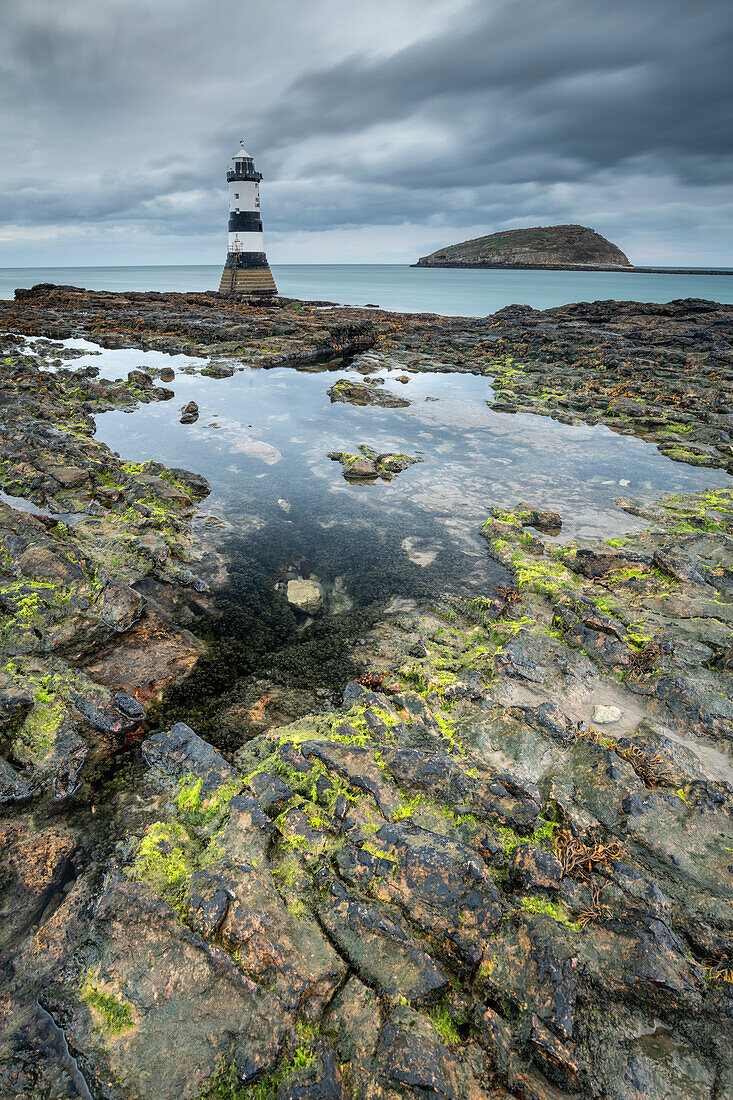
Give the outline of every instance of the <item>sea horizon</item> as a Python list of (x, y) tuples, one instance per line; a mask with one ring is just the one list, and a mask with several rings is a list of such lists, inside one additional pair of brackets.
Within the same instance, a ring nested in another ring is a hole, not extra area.
[[(728, 268), (717, 268), (715, 274), (695, 273), (694, 269), (682, 275), (676, 268), (665, 272), (583, 270), (420, 268), (404, 263), (271, 264), (278, 291), (283, 296), (360, 307), (370, 306), (398, 312), (439, 314), (446, 316), (488, 316), (509, 305), (522, 304), (541, 310), (582, 301), (617, 300), (661, 303), (684, 298), (706, 299), (733, 305), (733, 281)], [(16, 288), (47, 282), (76, 285), (91, 290), (180, 292), (218, 290), (222, 264), (33, 265), (0, 268), (0, 299), (12, 299)]]

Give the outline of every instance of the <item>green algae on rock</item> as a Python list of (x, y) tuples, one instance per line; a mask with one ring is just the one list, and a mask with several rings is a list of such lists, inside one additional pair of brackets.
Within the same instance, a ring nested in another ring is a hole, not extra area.
[(347, 452), (330, 452), (328, 456), (331, 460), (341, 462), (344, 479), (350, 481), (368, 481), (380, 478), (388, 482), (394, 476), (422, 459), (398, 453), (378, 451), (366, 444), (360, 444), (358, 448), (359, 454), (351, 454)]

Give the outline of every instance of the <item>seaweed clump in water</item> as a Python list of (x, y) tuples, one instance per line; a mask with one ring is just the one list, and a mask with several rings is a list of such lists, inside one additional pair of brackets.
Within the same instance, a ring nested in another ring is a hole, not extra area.
[[(449, 553), (443, 551), (430, 571), (412, 563), (399, 546), (408, 529), (399, 521), (386, 530), (349, 522), (342, 514), (343, 522), (325, 528), (308, 516), (286, 523), (277, 518), (260, 530), (234, 540), (228, 545), (229, 581), (215, 595), (215, 614), (202, 621), (197, 628), (208, 649), (190, 675), (166, 694), (162, 703), (148, 715), (155, 725), (183, 720), (194, 726), (198, 733), (222, 747), (223, 734), (218, 718), (242, 680), (264, 676), (280, 685), (339, 695), (347, 681), (365, 675), (349, 651), (353, 643), (372, 628), (393, 595), (427, 600), (435, 586), (435, 566), (444, 577), (453, 564)], [(291, 562), (309, 561), (328, 587), (339, 576), (352, 607), (304, 622), (287, 601), (285, 586), (276, 587)], [(459, 554), (455, 564), (457, 578), (462, 564)]]

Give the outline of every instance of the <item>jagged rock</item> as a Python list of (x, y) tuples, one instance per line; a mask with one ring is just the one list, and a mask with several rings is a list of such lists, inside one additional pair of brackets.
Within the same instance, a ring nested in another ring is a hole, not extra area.
[(0, 730), (11, 728), (24, 718), (33, 705), (33, 697), (29, 692), (21, 688), (8, 676), (0, 671)]
[(333, 881), (325, 890), (319, 910), (321, 921), (342, 955), (346, 957), (357, 973), (387, 997), (405, 996), (412, 1004), (434, 999), (448, 987), (448, 980), (435, 961), (417, 946), (415, 941), (396, 923), (377, 907), (365, 904), (356, 897), (349, 894), (339, 882)]
[(562, 877), (562, 866), (555, 856), (538, 845), (532, 844), (521, 844), (515, 849), (513, 872), (515, 881), (521, 889), (532, 891), (538, 889), (554, 891), (560, 888)]
[(130, 718), (140, 722), (145, 718), (145, 709), (137, 699), (126, 692), (122, 691), (118, 691), (114, 697), (114, 704), (117, 709)]
[(100, 595), (98, 604), (100, 611), (100, 617), (103, 622), (112, 629), (120, 633), (128, 631), (141, 616), (145, 608), (146, 602), (145, 598), (129, 586), (117, 581), (110, 581), (105, 587)]
[(4, 759), (0, 758), (0, 804), (23, 801), (31, 797), (31, 789), (18, 772)]
[[(222, 1058), (233, 1056), (241, 1082), (275, 1070), (286, 1035), (295, 1021), (276, 994), (246, 977), (223, 950), (211, 946), (181, 923), (170, 908), (133, 883), (113, 881), (108, 884), (96, 908), (95, 922), (99, 946), (96, 955), (87, 959), (94, 977), (86, 981), (127, 1008), (129, 1022), (121, 1041), (110, 1042), (102, 1019), (83, 999), (85, 986), (65, 1021), (70, 1044), (86, 1051), (85, 1066), (89, 1087), (99, 1090), (111, 1070), (119, 1088), (144, 1100), (195, 1100)], [(215, 1021), (217, 1026), (190, 1028), (192, 1018)], [(246, 1035), (246, 1043), (232, 1043), (230, 1036)], [(131, 938), (137, 949), (130, 951)], [(157, 960), (151, 969), (149, 959)]]
[(73, 489), (78, 488), (87, 484), (89, 480), (89, 474), (87, 470), (82, 468), (70, 466), (48, 466), (47, 471), (51, 477), (66, 489)]
[(134, 369), (128, 372), (127, 381), (134, 386), (148, 387), (153, 385), (153, 380), (150, 374), (144, 371), (138, 369)]
[(536, 509), (531, 505), (521, 501), (517, 507), (522, 526), (532, 526), (541, 531), (553, 534), (559, 532), (562, 527), (562, 518), (559, 513), (553, 511)]
[(2, 920), (2, 939), (5, 944), (15, 935), (30, 927), (41, 913), (54, 893), (62, 888), (77, 844), (71, 832), (62, 827), (52, 826), (39, 831), (31, 830), (24, 824), (2, 823), (0, 829), (6, 865), (6, 881), (0, 905), (0, 916)]
[(163, 775), (173, 778), (192, 776), (202, 781), (203, 792), (213, 791), (234, 777), (234, 770), (214, 748), (203, 740), (185, 723), (178, 722), (169, 731), (156, 734), (142, 743), (142, 753), (147, 763), (159, 769)]
[(104, 734), (118, 738), (139, 726), (141, 720), (140, 713), (141, 707), (120, 707), (106, 695), (87, 687), (85, 690), (73, 692), (70, 697), (76, 709), (92, 727)]
[(358, 481), (363, 480), (373, 480), (378, 477), (388, 480), (417, 462), (423, 460), (399, 453), (380, 453), (366, 444), (362, 444), (358, 447), (360, 454), (352, 454), (345, 452), (330, 452), (328, 456), (331, 460), (340, 462), (343, 467), (343, 475), (346, 480)]
[(202, 369), (200, 373), (206, 376), (217, 378), (231, 377), (235, 373), (235, 368), (230, 364), (219, 362), (210, 362), (208, 366)]

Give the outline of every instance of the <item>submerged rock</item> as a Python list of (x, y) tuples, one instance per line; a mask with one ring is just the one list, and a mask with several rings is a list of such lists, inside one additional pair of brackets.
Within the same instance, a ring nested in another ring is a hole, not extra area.
[(324, 605), (325, 597), (325, 591), (320, 582), (314, 579), (299, 578), (288, 581), (286, 593), (288, 602), (297, 610), (305, 614), (314, 615), (321, 611)]

